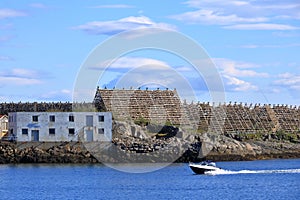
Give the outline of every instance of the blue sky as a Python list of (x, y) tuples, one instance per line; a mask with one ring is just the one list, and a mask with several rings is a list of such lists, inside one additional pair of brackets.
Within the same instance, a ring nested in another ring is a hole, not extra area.
[[(260, 1), (252, 0), (248, 1), (194, 0), (187, 1), (183, 0), (145, 1), (132, 0), (128, 1), (106, 1), (86, 0), (68, 1), (64, 0), (48, 1), (39, 0), (33, 1), (1, 0), (0, 7), (0, 102), (39, 101), (72, 101), (73, 89), (77, 74), (82, 64), (94, 48), (115, 34), (138, 28), (150, 27), (168, 29), (177, 31), (191, 38), (204, 48), (216, 66), (221, 76), (225, 89), (226, 101), (250, 103), (260, 103), (300, 105), (300, 2), (295, 0), (276, 1), (270, 0)], [(125, 55), (115, 63), (98, 84), (102, 87), (112, 87), (123, 74), (142, 65), (149, 65), (149, 71), (153, 72), (151, 65), (169, 67), (183, 74), (191, 83), (200, 101), (210, 101), (210, 97), (204, 82), (196, 79), (192, 72), (188, 72), (189, 64), (182, 59), (164, 52), (141, 51)]]

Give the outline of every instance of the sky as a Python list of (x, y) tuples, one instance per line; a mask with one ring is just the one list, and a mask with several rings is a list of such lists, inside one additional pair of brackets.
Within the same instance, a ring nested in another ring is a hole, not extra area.
[[(0, 102), (31, 102), (72, 101), (76, 79), (82, 66), (97, 47), (117, 34), (142, 28), (154, 28), (174, 31), (189, 38), (203, 48), (216, 68), (224, 86), (225, 102), (300, 105), (300, 2), (295, 0), (258, 0), (230, 0), (226, 1), (216, 0), (178, 0), (148, 1), (132, 0), (128, 1), (112, 0), (108, 1), (100, 0), (78, 0), (74, 1), (60, 0), (47, 1), (43, 0), (28, 1), (8, 0), (1, 0), (0, 5)], [(144, 49), (130, 52), (119, 57), (112, 63), (109, 60), (101, 64), (108, 67), (95, 86), (111, 88), (129, 88), (129, 84), (147, 87), (146, 80), (151, 79), (154, 87), (169, 88), (177, 87), (183, 89), (178, 77), (182, 77), (190, 85), (196, 96), (196, 100), (202, 102), (213, 101), (205, 78), (197, 73), (190, 62), (181, 57), (170, 52), (157, 49)], [(140, 31), (140, 35), (128, 35), (128, 40), (152, 33)], [(120, 85), (122, 77), (129, 74), (126, 85)], [(97, 74), (100, 69), (98, 65), (94, 65), (91, 72)], [(166, 69), (173, 72), (166, 76), (162, 76)], [(189, 51), (189, 47), (183, 46), (183, 50)]]

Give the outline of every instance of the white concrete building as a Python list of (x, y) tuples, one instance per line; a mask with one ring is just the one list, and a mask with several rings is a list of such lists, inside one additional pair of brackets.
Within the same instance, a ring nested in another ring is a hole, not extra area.
[(13, 137), (18, 141), (42, 141), (46, 142), (61, 141), (111, 141), (112, 137), (112, 114), (109, 112), (16, 112), (12, 113), (9, 113), (9, 135)]

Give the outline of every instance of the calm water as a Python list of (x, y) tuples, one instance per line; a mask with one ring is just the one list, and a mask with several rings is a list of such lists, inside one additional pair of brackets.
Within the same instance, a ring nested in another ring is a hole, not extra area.
[(134, 174), (121, 172), (101, 165), (0, 165), (0, 199), (107, 199), (205, 199), (300, 199), (300, 159), (295, 160), (278, 160), (262, 161), (240, 162), (220, 162), (216, 164), (226, 170), (220, 173), (212, 175), (194, 175), (186, 164), (175, 164), (151, 173)]

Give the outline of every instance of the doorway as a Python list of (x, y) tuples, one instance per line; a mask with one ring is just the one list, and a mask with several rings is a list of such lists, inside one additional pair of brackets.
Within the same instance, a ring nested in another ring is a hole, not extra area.
[(93, 140), (93, 130), (86, 130), (86, 141), (88, 142), (92, 142)]
[(32, 130), (31, 133), (31, 141), (39, 141), (39, 130)]

